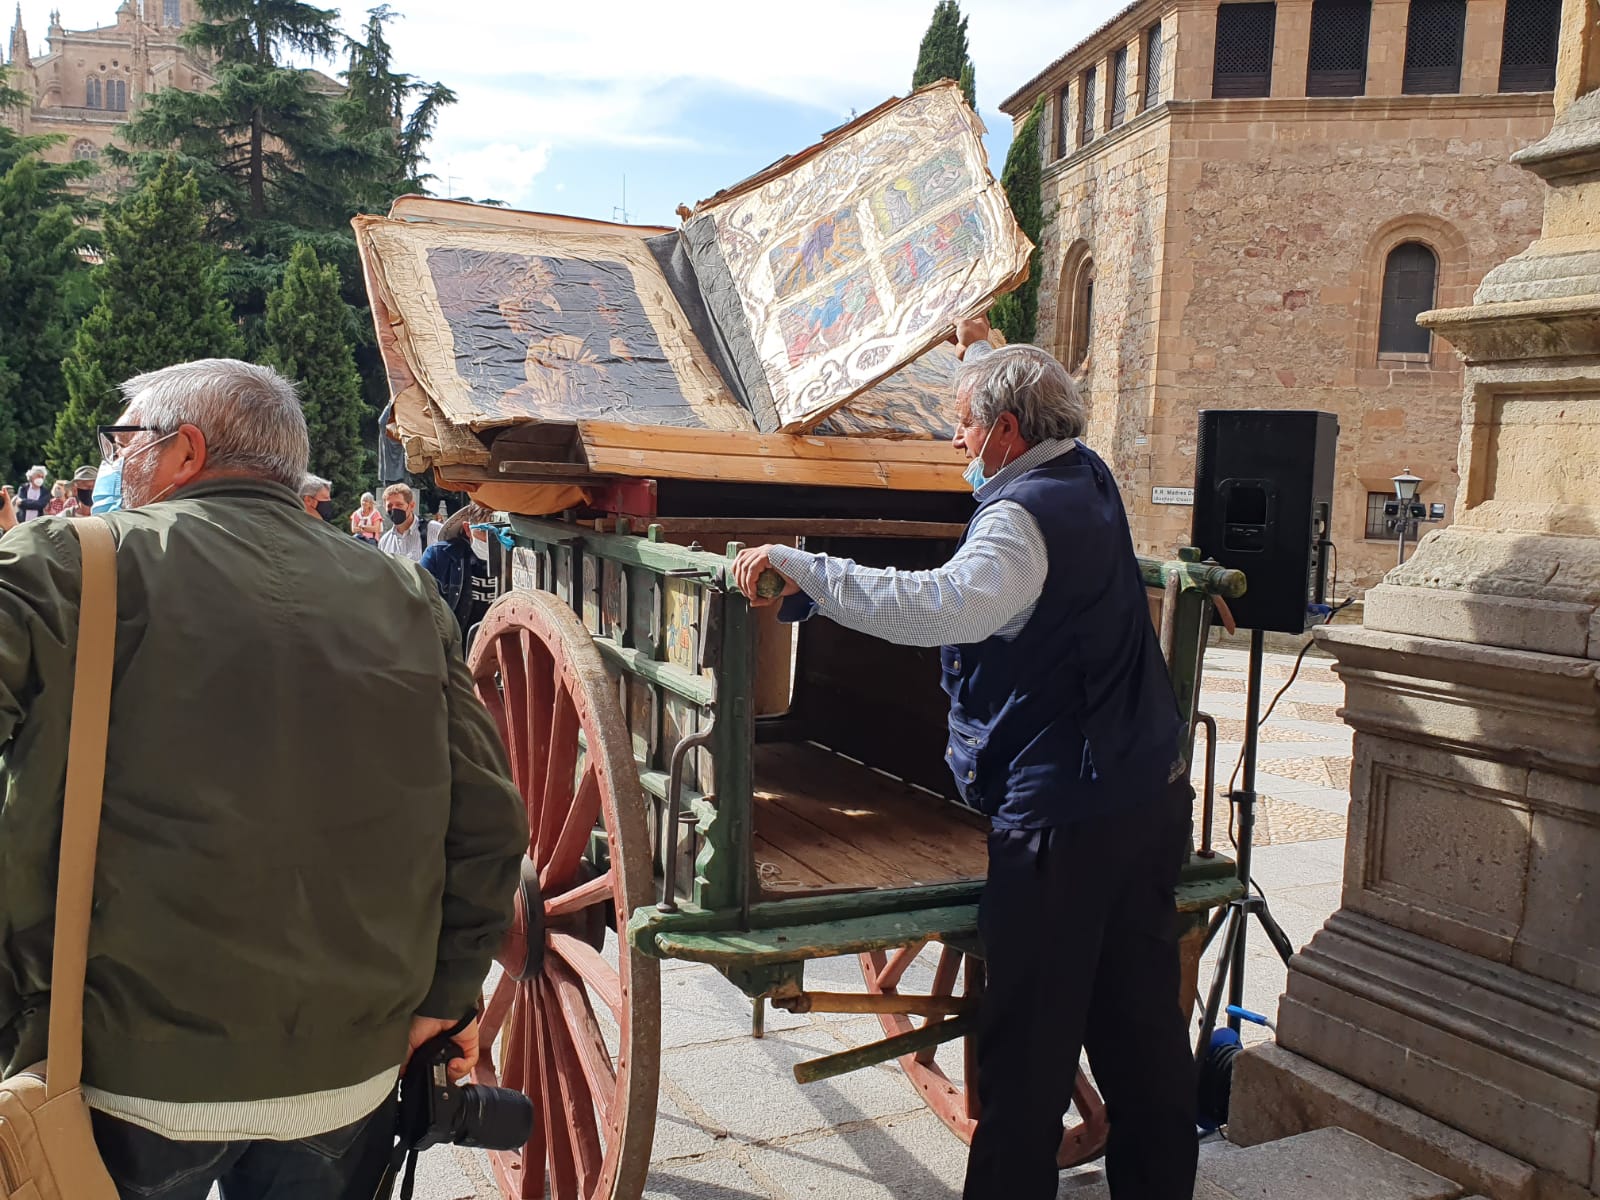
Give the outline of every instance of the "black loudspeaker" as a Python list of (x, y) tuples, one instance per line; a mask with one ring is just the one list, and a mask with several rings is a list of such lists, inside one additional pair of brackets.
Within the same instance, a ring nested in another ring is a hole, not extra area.
[(1310, 606), (1325, 602), (1327, 565), (1326, 549), (1331, 525), (1337, 421), (1335, 414), (1316, 411), (1203, 410), (1199, 412), (1192, 538), (1206, 557), (1246, 573), (1247, 594), (1229, 603), (1239, 627), (1299, 634), (1311, 623)]

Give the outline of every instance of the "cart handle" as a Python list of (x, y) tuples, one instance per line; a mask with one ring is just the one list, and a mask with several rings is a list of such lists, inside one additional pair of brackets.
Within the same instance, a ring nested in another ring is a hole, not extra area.
[(710, 744), (715, 725), (714, 715), (701, 730), (680, 740), (673, 750), (670, 761), (668, 786), (665, 799), (668, 820), (664, 867), (663, 894), (659, 907), (663, 912), (674, 912), (678, 910), (676, 868), (678, 834), (682, 810), (679, 802), (684, 764), (689, 751)]

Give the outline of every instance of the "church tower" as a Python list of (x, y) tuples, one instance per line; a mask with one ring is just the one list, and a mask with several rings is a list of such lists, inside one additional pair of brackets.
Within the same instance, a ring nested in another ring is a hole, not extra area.
[(11, 65), (23, 68), (30, 66), (31, 62), (26, 33), (24, 28), (20, 0), (16, 7), (15, 19), (10, 36), (9, 61)]

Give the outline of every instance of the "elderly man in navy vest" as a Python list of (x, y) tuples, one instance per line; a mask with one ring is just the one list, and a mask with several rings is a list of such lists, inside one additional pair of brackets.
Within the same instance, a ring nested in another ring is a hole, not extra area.
[(1111, 1121), (1106, 1170), (1113, 1200), (1190, 1200), (1195, 1174), (1194, 1074), (1181, 1007), (1174, 886), (1190, 846), (1191, 793), (1180, 756), (1180, 717), (1154, 635), (1124, 509), (1109, 468), (1081, 441), (1086, 410), (1062, 364), (1029, 344), (990, 348), (986, 320), (957, 326), (964, 364), (956, 380), (956, 446), (967, 454), (978, 507), (952, 560), (934, 571), (879, 570), (781, 545), (749, 549), (737, 561), (734, 576), (747, 596), (768, 566), (788, 579), (782, 616), (801, 620), (813, 611), (859, 631), (903, 644), (942, 646), (943, 686), (951, 699), (946, 757), (962, 799), (990, 817), (989, 870), (978, 916), (988, 970), (976, 1060), (980, 1111), (969, 1160), (965, 1200), (1053, 1200), (1057, 1191), (1056, 1157), (1081, 1048), (1086, 1050)]

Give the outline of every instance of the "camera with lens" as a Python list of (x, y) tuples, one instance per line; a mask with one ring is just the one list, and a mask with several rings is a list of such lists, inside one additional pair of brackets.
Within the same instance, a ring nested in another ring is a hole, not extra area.
[(525, 1146), (531, 1133), (534, 1116), (531, 1100), (518, 1090), (471, 1084), (456, 1084), (449, 1074), (449, 1061), (462, 1055), (453, 1039), (474, 1019), (469, 1017), (447, 1032), (438, 1035), (416, 1048), (400, 1082), (395, 1149), (378, 1195), (390, 1195), (396, 1177), (404, 1170), (400, 1196), (406, 1200), (412, 1195), (418, 1153), (435, 1145), (450, 1144), (493, 1150), (514, 1150)]

